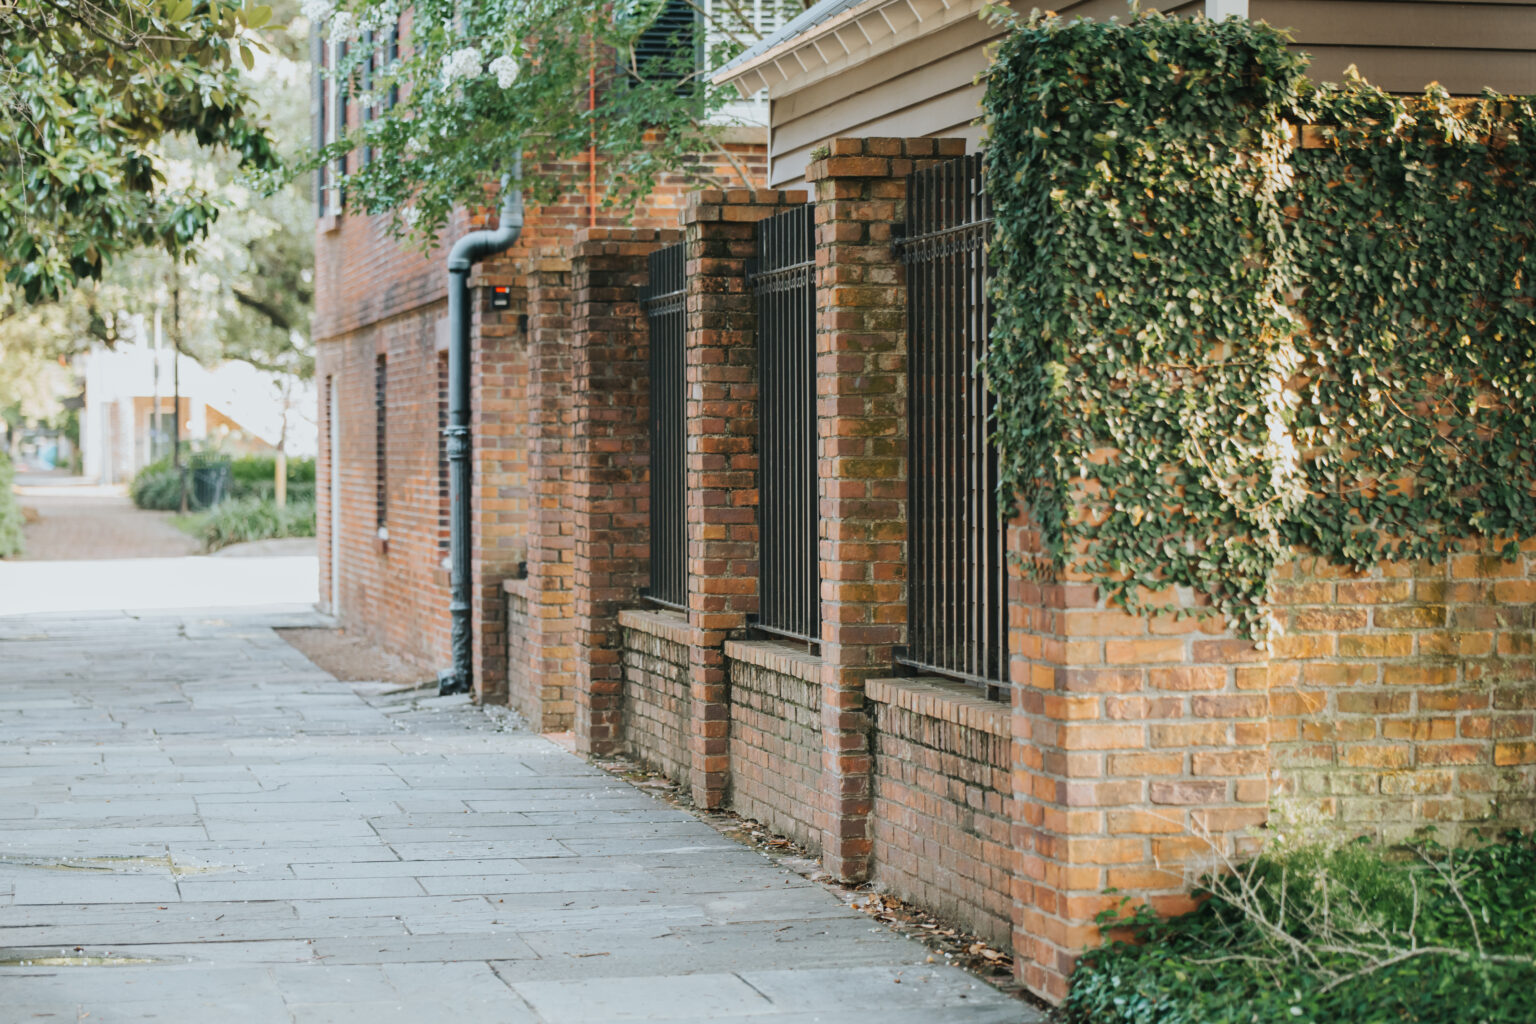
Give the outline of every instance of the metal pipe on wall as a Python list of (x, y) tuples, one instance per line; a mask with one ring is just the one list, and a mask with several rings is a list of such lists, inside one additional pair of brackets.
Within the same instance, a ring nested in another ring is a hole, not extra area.
[(449, 467), (450, 513), (450, 601), (452, 666), (438, 672), (439, 694), (467, 693), (473, 689), (471, 600), (471, 524), (469, 504), (471, 439), (470, 432), (470, 374), (472, 316), (469, 306), (469, 274), (475, 262), (507, 250), (517, 242), (523, 227), (522, 191), (514, 186), (521, 178), (521, 156), (515, 157), (511, 174), (502, 182), (503, 200), (498, 227), (494, 230), (477, 230), (462, 237), (453, 245), (448, 258), (449, 376), (448, 424), (444, 431)]

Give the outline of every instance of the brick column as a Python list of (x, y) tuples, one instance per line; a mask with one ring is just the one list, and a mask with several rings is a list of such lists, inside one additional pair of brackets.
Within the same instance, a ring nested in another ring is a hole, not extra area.
[(571, 728), (574, 710), (575, 656), (571, 633), (574, 524), (571, 509), (574, 463), (573, 456), (571, 274), (569, 261), (555, 258), (535, 258), (528, 280), (528, 381), (524, 414), (527, 423), (529, 499), (526, 551), (526, 592), (528, 596), (527, 680), (530, 692), (513, 696), (513, 703), (539, 731), (561, 731)]
[(804, 193), (743, 190), (693, 192), (683, 215), (688, 290), (685, 334), (686, 420), (685, 502), (688, 544), (687, 566), (689, 622), (694, 634), (690, 650), (691, 734), (690, 741), (690, 785), (695, 803), (702, 807), (722, 806), (729, 778), (728, 750), (729, 710), (724, 643), (731, 631), (742, 629), (757, 607), (758, 570), (757, 493), (757, 362), (754, 302), (745, 282), (745, 264), (755, 251), (755, 222), (804, 201)]
[(937, 157), (964, 154), (963, 140), (834, 139), (830, 155), (807, 168), (816, 203), (818, 470), (821, 530), (823, 801), (819, 814), (824, 866), (845, 881), (862, 881), (869, 873), (871, 785), (870, 723), (864, 699), (864, 681), (891, 669), (893, 646), (904, 642), (906, 549), (906, 419), (907, 403), (905, 293), (892, 245), (892, 226), (903, 219), (907, 174)]
[(574, 728), (577, 749), (585, 754), (609, 755), (622, 749), (622, 661), (618, 611), (636, 604), (649, 573), (649, 333), (638, 295), (648, 277), (646, 257), (651, 251), (674, 240), (675, 232), (593, 228), (578, 235), (573, 258), (571, 358), (575, 450), (570, 506), (574, 529), (573, 641), (576, 657)]
[[(511, 257), (503, 256), (476, 266), (471, 278), (472, 337), (471, 342), (471, 534), (472, 666), (476, 696), (480, 702), (498, 704), (506, 702), (507, 655), (502, 581), (514, 575), (524, 556), (523, 536), (526, 513), (526, 451), (515, 417), (522, 405), (528, 354), (518, 322), (524, 307), (523, 294)], [(513, 288), (514, 300), (509, 310), (491, 311), (486, 297), (493, 284)]]
[[(1048, 999), (1061, 1000), (1078, 954), (1102, 939), (1093, 918), (1125, 896), (1174, 914), (1192, 907), (1188, 892), (1197, 875), (1224, 858), (1254, 852), (1259, 840), (1244, 833), (1266, 819), (1268, 798), (1268, 662), (1255, 645), (1226, 633), (1222, 620), (1134, 616), (1106, 605), (1093, 583), (1069, 571), (1056, 580), (1023, 579), (1015, 567), (1011, 587), (1014, 784), (1020, 815), (1013, 834), (1021, 865), (1015, 883), (1015, 946), (1019, 976), (1031, 990)], [(1010, 530), (1011, 551), (1040, 553), (1038, 531), (1023, 519)], [(1173, 593), (1154, 596), (1154, 603), (1178, 602)]]

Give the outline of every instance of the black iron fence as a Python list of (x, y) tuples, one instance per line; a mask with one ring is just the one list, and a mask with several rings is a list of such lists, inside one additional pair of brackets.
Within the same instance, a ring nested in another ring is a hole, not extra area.
[(757, 226), (757, 255), (748, 268), (748, 283), (755, 296), (759, 369), (759, 613), (753, 624), (761, 631), (810, 643), (819, 643), (820, 625), (816, 451), (815, 322), (813, 206), (806, 205), (760, 221)]
[(649, 283), (640, 296), (648, 320), (650, 352), (650, 585), (644, 596), (655, 604), (679, 610), (686, 610), (686, 577), (685, 446), (685, 373), (684, 350), (685, 314), (684, 246), (680, 242), (649, 254)]
[(908, 646), (898, 652), (897, 663), (910, 670), (947, 675), (986, 687), (993, 697), (1000, 696), (1007, 679), (1007, 629), (1004, 528), (995, 497), (998, 478), (997, 459), (988, 437), (992, 401), (981, 367), (991, 322), (986, 245), (992, 221), (980, 154), (942, 163), (909, 176), (904, 235), (897, 247), (907, 275), (910, 394), (910, 449)]

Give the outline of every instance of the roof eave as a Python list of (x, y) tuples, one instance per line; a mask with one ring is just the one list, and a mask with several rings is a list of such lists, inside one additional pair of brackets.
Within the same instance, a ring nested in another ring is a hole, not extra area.
[(831, 64), (856, 63), (860, 51), (872, 49), (877, 41), (895, 34), (902, 28), (926, 22), (921, 9), (932, 8), (946, 12), (960, 6), (979, 8), (972, 0), (866, 0), (740, 63), (726, 66), (711, 77), (716, 85), (734, 84), (743, 97), (750, 97), (765, 89), (773, 95), (773, 86), (800, 79), (812, 80)]

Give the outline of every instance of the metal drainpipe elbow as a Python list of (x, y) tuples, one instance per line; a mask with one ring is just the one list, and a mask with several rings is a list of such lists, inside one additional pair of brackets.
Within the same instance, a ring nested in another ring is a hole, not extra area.
[(448, 257), (449, 357), (449, 415), (444, 434), (450, 481), (450, 604), (452, 665), (438, 672), (439, 694), (468, 693), (473, 690), (471, 570), (470, 461), (471, 456), (470, 405), (471, 316), (468, 277), (473, 265), (487, 257), (510, 249), (519, 239), (524, 224), (522, 192), (512, 184), (520, 179), (521, 157), (515, 159), (512, 174), (502, 181), (503, 201), (498, 227), (494, 230), (478, 230), (465, 235), (454, 244)]

